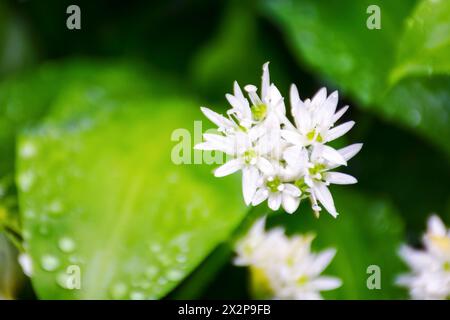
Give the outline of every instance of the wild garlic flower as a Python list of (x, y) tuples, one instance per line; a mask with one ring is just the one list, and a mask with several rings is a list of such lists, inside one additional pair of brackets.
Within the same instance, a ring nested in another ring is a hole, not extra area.
[(412, 299), (428, 299), (439, 300), (450, 299), (450, 229), (447, 229), (441, 220), (437, 215), (432, 215), (428, 221), (428, 227), (423, 239), (424, 250), (417, 250), (407, 246), (402, 246), (399, 252), (404, 261), (408, 264), (411, 269), (411, 273), (399, 276), (397, 279), (397, 284), (408, 288)]
[(312, 300), (322, 299), (320, 292), (335, 289), (341, 286), (341, 280), (335, 277), (325, 276), (320, 275), (330, 263), (337, 252), (333, 249), (328, 249), (318, 253), (311, 252), (311, 245), (314, 235), (298, 235), (288, 238), (282, 228), (275, 228), (265, 232), (265, 220), (264, 217), (255, 223), (244, 238), (237, 243), (236, 250), (237, 256), (234, 261), (237, 266), (249, 266), (252, 293), (255, 298)]
[(335, 125), (349, 107), (347, 106), (337, 111), (338, 93), (334, 92), (328, 96), (325, 88), (320, 89), (312, 99), (301, 100), (295, 85), (291, 85), (290, 98), (293, 123), (287, 117), (284, 99), (275, 85), (270, 82), (268, 63), (263, 64), (263, 73), (260, 93), (255, 85), (245, 85), (247, 99), (237, 82), (234, 83), (233, 94), (227, 94), (226, 97), (231, 106), (226, 117), (204, 107), (200, 108), (206, 117), (218, 126), (218, 134), (207, 133), (203, 135), (205, 141), (196, 145), (195, 149), (220, 151), (232, 158), (215, 170), (215, 176), (222, 177), (242, 170), (242, 188), (245, 204), (255, 206), (267, 200), (269, 208), (277, 211), (281, 206), (288, 214), (296, 211), (302, 199), (309, 199), (317, 217), (322, 206), (334, 217), (338, 216), (331, 193), (328, 188), (329, 184), (350, 184), (358, 182), (355, 178), (347, 174), (330, 171), (340, 166), (346, 166), (349, 159), (359, 152), (363, 144), (354, 144), (339, 150), (332, 149), (327, 143), (340, 137), (349, 131), (355, 125), (352, 120), (336, 126)]
[(18, 257), (18, 261), (23, 271), (26, 276), (31, 277), (33, 272), (33, 267), (31, 258), (29, 254), (25, 253), (21, 253)]

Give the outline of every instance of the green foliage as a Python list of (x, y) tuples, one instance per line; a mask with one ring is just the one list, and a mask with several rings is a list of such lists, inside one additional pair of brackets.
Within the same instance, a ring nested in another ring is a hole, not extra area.
[(398, 52), (398, 62), (391, 74), (391, 81), (396, 82), (397, 80), (410, 75), (416, 75), (420, 76), (441, 74), (446, 75), (450, 75), (450, 5), (448, 1), (444, 1), (422, 0), (417, 6), (413, 12), (406, 21), (406, 26), (401, 40), (400, 40)]
[[(360, 180), (356, 187), (331, 187), (340, 216), (336, 220), (324, 212), (318, 221), (305, 201), (296, 215), (276, 214), (268, 222), (285, 226), (290, 234), (316, 232), (315, 250), (334, 246), (339, 251), (326, 272), (343, 279), (344, 287), (324, 294), (328, 299), (373, 299), (406, 298), (405, 292), (393, 286), (393, 279), (404, 270), (396, 252), (401, 242), (419, 242), (428, 215), (434, 211), (450, 224), (450, 200), (448, 191), (450, 143), (450, 1), (439, 0), (277, 0), (180, 3), (176, 1), (112, 4), (106, 16), (103, 5), (92, 2), (83, 6), (82, 32), (72, 32), (64, 28), (66, 3), (55, 0), (48, 4), (6, 2), (0, 4), (0, 230), (0, 297), (14, 298), (23, 276), (17, 267), (17, 252), (11, 246), (12, 241), (22, 250), (21, 235), (35, 266), (31, 281), (38, 298), (71, 299), (97, 298), (102, 299), (177, 298), (209, 298), (248, 297), (245, 270), (230, 266), (234, 240), (250, 226), (255, 217), (267, 212), (265, 205), (246, 211), (241, 198), (239, 175), (218, 179), (211, 174), (213, 166), (172, 164), (172, 130), (183, 127), (192, 132), (194, 119), (205, 120), (198, 107), (206, 104), (226, 105), (224, 94), (231, 91), (234, 79), (242, 86), (251, 83), (260, 85), (261, 64), (271, 60), (271, 77), (287, 100), (290, 81), (298, 84), (303, 99), (323, 85), (340, 89), (341, 102), (352, 106), (347, 115), (358, 123), (348, 136), (333, 143), (337, 148), (353, 142), (364, 142), (363, 152), (349, 163), (349, 172)], [(381, 267), (381, 291), (366, 288), (367, 267), (373, 264)], [(381, 7), (381, 30), (369, 30), (366, 25), (368, 5)], [(79, 265), (81, 273), (81, 290), (68, 290), (68, 265)], [(34, 69), (23, 69), (38, 60), (40, 65)], [(68, 58), (88, 55), (96, 59)]]
[[(140, 83), (149, 82), (149, 92), (141, 97), (132, 92), (125, 94), (128, 81), (135, 79), (133, 73), (91, 69), (89, 73), (96, 74), (95, 81), (85, 81), (81, 84), (66, 86), (52, 107), (53, 111), (45, 120), (43, 124), (27, 131), (20, 137), (17, 179), (20, 191), (20, 203), (26, 241), (35, 266), (33, 284), (40, 298), (158, 298), (164, 295), (188, 274), (219, 242), (223, 241), (241, 219), (244, 212), (241, 199), (237, 197), (229, 198), (228, 194), (239, 194), (239, 184), (233, 179), (218, 181), (202, 166), (172, 164), (170, 157), (174, 143), (171, 139), (172, 130), (185, 127), (191, 131), (197, 104), (188, 98), (161, 97), (161, 81), (152, 83), (145, 78), (139, 78)], [(82, 278), (81, 290), (67, 290), (67, 270), (68, 265), (80, 265)]]
[[(362, 107), (373, 110), (393, 122), (397, 122), (419, 132), (450, 154), (448, 118), (450, 114), (448, 59), (450, 55), (449, 11), (450, 5), (448, 1), (422, 1), (415, 11), (413, 1), (353, 1), (349, 0), (343, 1), (272, 1), (263, 1), (266, 13), (280, 25), (299, 60), (306, 62), (315, 70), (360, 102)], [(381, 8), (381, 30), (372, 30), (366, 29), (367, 7), (374, 4)]]

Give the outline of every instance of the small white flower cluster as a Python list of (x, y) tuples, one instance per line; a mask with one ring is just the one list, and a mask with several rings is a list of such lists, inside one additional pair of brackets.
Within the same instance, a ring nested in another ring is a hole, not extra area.
[(422, 300), (426, 299), (439, 300), (450, 299), (450, 229), (447, 229), (438, 216), (434, 215), (428, 219), (428, 229), (423, 238), (424, 250), (416, 250), (407, 246), (402, 246), (399, 253), (402, 258), (410, 267), (412, 272), (409, 274), (402, 275), (397, 278), (397, 284), (408, 288), (411, 296), (414, 299)]
[(265, 218), (259, 220), (252, 226), (247, 235), (238, 242), (236, 246), (237, 256), (233, 262), (239, 266), (248, 266), (250, 270), (253, 292), (256, 298), (290, 299), (303, 300), (317, 300), (322, 299), (320, 292), (338, 288), (342, 284), (339, 278), (320, 275), (329, 264), (337, 251), (333, 249), (328, 249), (316, 254), (311, 252), (311, 246), (314, 236), (310, 235), (298, 235), (288, 238), (282, 228), (275, 228), (265, 232)]
[(291, 111), (293, 123), (287, 118), (284, 99), (275, 85), (270, 83), (268, 63), (263, 66), (262, 84), (260, 96), (255, 85), (248, 85), (244, 87), (249, 99), (245, 97), (238, 83), (234, 82), (234, 94), (227, 94), (226, 97), (231, 106), (226, 117), (204, 107), (200, 108), (206, 117), (218, 126), (218, 134), (204, 133), (204, 141), (194, 147), (199, 150), (214, 150), (223, 152), (232, 158), (214, 171), (217, 178), (242, 170), (242, 187), (244, 200), (247, 205), (257, 205), (267, 200), (269, 208), (276, 211), (282, 206), (287, 213), (294, 213), (298, 207), (301, 199), (309, 198), (314, 212), (318, 216), (321, 209), (319, 203), (334, 217), (338, 216), (328, 184), (352, 184), (358, 181), (348, 174), (330, 171), (342, 165), (346, 165), (348, 160), (358, 153), (363, 144), (353, 144), (337, 151), (326, 144), (340, 137), (349, 131), (355, 125), (352, 120), (337, 126), (334, 125), (348, 109), (348, 105), (336, 112), (339, 94), (335, 91), (328, 96), (325, 88), (320, 89), (312, 99), (301, 100), (295, 85), (291, 86), (290, 95)]

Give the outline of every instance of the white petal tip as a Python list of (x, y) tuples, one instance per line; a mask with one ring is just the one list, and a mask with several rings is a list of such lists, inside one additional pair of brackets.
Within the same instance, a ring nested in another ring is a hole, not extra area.
[(257, 91), (257, 87), (253, 85), (246, 85), (244, 88), (245, 91), (250, 92), (255, 92)]

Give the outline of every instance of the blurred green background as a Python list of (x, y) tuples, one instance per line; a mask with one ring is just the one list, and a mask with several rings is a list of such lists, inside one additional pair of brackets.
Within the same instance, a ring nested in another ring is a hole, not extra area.
[[(0, 6), (0, 298), (80, 299), (248, 298), (246, 269), (231, 266), (231, 242), (256, 215), (269, 211), (264, 207), (245, 209), (240, 198), (239, 177), (214, 179), (209, 165), (174, 165), (169, 158), (178, 138), (173, 136), (174, 129), (183, 128), (193, 131), (193, 120), (204, 120), (198, 108), (202, 105), (225, 111), (224, 93), (231, 91), (233, 82), (259, 84), (262, 64), (271, 60), (271, 77), (286, 98), (291, 82), (297, 83), (302, 98), (309, 97), (322, 86), (340, 91), (340, 106), (351, 105), (346, 118), (356, 120), (356, 127), (336, 144), (365, 143), (362, 151), (345, 170), (359, 179), (358, 185), (331, 188), (340, 215), (337, 221), (325, 214), (317, 221), (305, 203), (296, 214), (274, 213), (269, 220), (271, 225), (284, 225), (289, 233), (316, 231), (315, 248), (336, 247), (339, 253), (326, 272), (343, 278), (344, 286), (323, 296), (332, 299), (406, 299), (406, 292), (392, 285), (394, 277), (405, 270), (396, 252), (402, 241), (419, 246), (427, 217), (434, 211), (450, 224), (450, 125), (450, 1), (421, 0), (366, 0), (156, 1), (123, 1), (5, 0)], [(64, 284), (66, 267), (72, 264), (81, 265), (82, 290), (68, 290)], [(13, 244), (31, 255), (34, 269), (31, 281), (22, 275), (16, 261), (17, 250)], [(366, 289), (366, 268), (373, 263), (382, 267), (382, 290)], [(66, 7), (76, 3), (81, 9), (81, 30), (66, 29)], [(366, 8), (373, 3), (381, 8), (381, 30), (368, 30)]]

